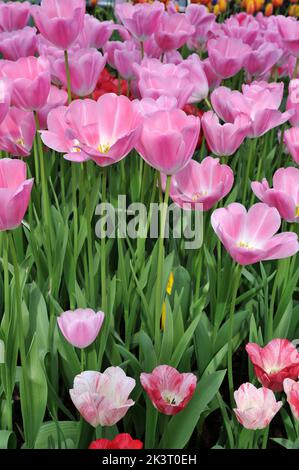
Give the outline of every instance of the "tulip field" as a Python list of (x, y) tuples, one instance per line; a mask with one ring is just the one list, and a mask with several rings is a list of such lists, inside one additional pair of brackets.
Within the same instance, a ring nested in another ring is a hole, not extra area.
[(299, 79), (299, 22), (288, 6), (272, 2), (273, 10), (256, 1), (251, 9), (243, 2), (190, 3), (184, 10), (175, 3), (155, 1), (138, 3), (118, 2), (112, 7), (87, 8), (85, 0), (0, 1), (0, 449), (87, 449), (95, 449), (205, 450), (210, 449), (299, 449)]

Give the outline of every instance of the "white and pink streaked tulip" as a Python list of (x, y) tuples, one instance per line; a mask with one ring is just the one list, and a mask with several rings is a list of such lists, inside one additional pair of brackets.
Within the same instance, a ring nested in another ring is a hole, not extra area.
[(295, 381), (291, 379), (288, 378), (284, 380), (283, 384), (284, 392), (285, 392), (287, 396), (287, 400), (289, 404), (293, 414), (296, 420), (299, 420), (299, 381)]

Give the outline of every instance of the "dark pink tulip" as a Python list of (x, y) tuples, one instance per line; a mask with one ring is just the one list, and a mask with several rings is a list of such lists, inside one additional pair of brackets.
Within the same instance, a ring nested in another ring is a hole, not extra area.
[(7, 2), (0, 2), (0, 31), (8, 31), (20, 30), (26, 26), (28, 22), (30, 14), (31, 6), (28, 1), (23, 2), (13, 1)]
[(15, 160), (5, 158), (0, 160), (0, 230), (1, 231), (11, 230), (16, 228), (21, 224), (29, 203), (31, 191), (33, 183), (33, 179), (26, 180), (26, 174), (27, 168), (25, 163), (19, 160)]
[(36, 25), (43, 36), (53, 44), (62, 49), (66, 50), (71, 46), (78, 37), (84, 26), (84, 18), (86, 6), (85, 0), (68, 0), (67, 2), (59, 0), (42, 0), (40, 6), (34, 5), (31, 9)]
[(211, 31), (215, 23), (216, 18), (214, 14), (208, 13), (206, 6), (192, 3), (186, 7), (186, 16), (191, 24), (195, 29), (195, 31), (188, 41), (187, 44), (190, 49), (203, 49), (206, 43), (209, 31)]
[(287, 148), (287, 149), (295, 162), (299, 165), (299, 127), (295, 127), (293, 128), (287, 129), (284, 133), (284, 142)]
[(92, 15), (86, 14), (84, 18), (84, 27), (76, 40), (76, 44), (79, 44), (81, 48), (88, 48), (90, 47), (98, 49), (102, 48), (107, 42), (110, 38), (112, 34), (114, 29), (114, 25), (112, 21), (100, 21)]
[(245, 206), (238, 203), (233, 203), (224, 208), (216, 209), (213, 213), (211, 219), (212, 227), (226, 249), (234, 260), (241, 265), (247, 265), (256, 263), (260, 261), (278, 259), (290, 257), (298, 252), (299, 248), (298, 238), (296, 234), (292, 232), (285, 232), (276, 234), (281, 224), (281, 219), (279, 213), (276, 208), (270, 207), (266, 204), (262, 203), (258, 203), (252, 206), (247, 213)]
[(250, 130), (250, 121), (247, 116), (241, 114), (235, 118), (233, 123), (220, 124), (218, 117), (213, 111), (207, 111), (202, 118), (202, 125), (205, 137), (210, 148), (215, 155), (222, 156), (228, 156), (233, 155), (243, 142), (248, 135)]
[(273, 176), (273, 188), (270, 188), (266, 179), (263, 179), (262, 182), (252, 182), (251, 187), (256, 196), (271, 207), (276, 207), (282, 218), (290, 222), (299, 222), (299, 169), (292, 167), (281, 168), (276, 171)]
[(20, 31), (4, 32), (0, 34), (0, 51), (3, 55), (4, 59), (11, 60), (15, 61), (22, 57), (33, 56), (37, 50), (36, 28), (27, 27)]
[(154, 33), (159, 30), (162, 16), (164, 11), (164, 6), (160, 1), (155, 1), (152, 3), (142, 3), (133, 5), (128, 2), (117, 4), (115, 8), (116, 16), (133, 36), (140, 41), (143, 41)]
[(47, 117), (51, 110), (66, 104), (68, 100), (68, 96), (66, 91), (62, 89), (57, 88), (56, 86), (52, 85), (45, 106), (39, 109), (37, 114), (38, 114), (40, 129), (47, 129)]
[(181, 46), (185, 44), (190, 37), (195, 33), (195, 28), (191, 24), (186, 15), (178, 13), (169, 14), (165, 12), (162, 17), (161, 25), (159, 29), (155, 34), (155, 39), (158, 45), (163, 52), (165, 52), (180, 48)]
[(290, 17), (285, 17), (280, 14), (277, 18), (277, 25), (280, 36), (284, 47), (286, 51), (299, 58), (299, 25), (298, 21), (294, 18)]
[(180, 373), (174, 368), (167, 365), (160, 365), (153, 370), (151, 374), (143, 373), (140, 376), (141, 385), (145, 390), (156, 409), (162, 413), (169, 415), (175, 415), (184, 409), (190, 401), (195, 391), (196, 387), (197, 379), (195, 375), (191, 373)]
[[(102, 54), (95, 49), (82, 49), (69, 53), (69, 63), (71, 86), (72, 93), (80, 97), (84, 97), (90, 95), (95, 89), (100, 75), (106, 64), (107, 56)], [(54, 76), (67, 88), (67, 83), (66, 70), (64, 58), (61, 58), (54, 61), (52, 68)]]
[(229, 166), (219, 163), (219, 159), (210, 157), (206, 157), (201, 163), (192, 160), (180, 171), (174, 175), (171, 181), (170, 197), (178, 206), (184, 209), (189, 207), (194, 209), (196, 204), (202, 204), (203, 211), (207, 211), (214, 205), (225, 197), (231, 190), (234, 180), (233, 172)]
[(1, 78), (3, 79), (0, 79), (0, 124), (4, 119), (7, 114), (8, 113), (11, 100), (12, 87), (12, 83), (9, 79), (5, 78)]
[(291, 116), (289, 120), (292, 126), (296, 126), (299, 125), (299, 79), (294, 79), (290, 81), (289, 86), (289, 92), (286, 105), (286, 109), (289, 110), (293, 110), (294, 114)]
[(252, 49), (246, 44), (245, 44), (240, 40), (224, 37), (209, 40), (207, 45), (208, 49), (210, 64), (221, 78), (229, 78), (235, 75), (242, 69), (245, 59)]
[(0, 149), (5, 151), (14, 156), (25, 157), (30, 155), (36, 130), (34, 117), (32, 112), (25, 111), (11, 106), (8, 113), (0, 125)]
[(190, 115), (188, 116), (182, 111), (178, 109), (173, 109), (168, 111), (158, 111), (148, 116), (144, 119), (141, 135), (135, 146), (138, 152), (147, 163), (156, 169), (167, 175), (171, 175), (176, 173), (186, 166), (191, 159), (197, 145), (200, 129), (200, 119)]
[(283, 54), (283, 50), (278, 49), (276, 45), (269, 43), (264, 43), (256, 49), (251, 51), (246, 57), (244, 63), (244, 69), (252, 76), (257, 77), (265, 74), (271, 70), (274, 65), (278, 63)]
[[(296, 382), (296, 381), (286, 378), (283, 383), (284, 392), (285, 392), (287, 396), (287, 400), (289, 404), (295, 419), (299, 421), (299, 381)], [(299, 374), (298, 377), (299, 379)]]
[(12, 100), (12, 104), (26, 110), (38, 110), (46, 104), (50, 90), (51, 80), (49, 66), (49, 62), (43, 57), (35, 58), (37, 57), (29, 56), (31, 57), (21, 58), (15, 62), (6, 62), (0, 71), (0, 75), (7, 77), (13, 82)]

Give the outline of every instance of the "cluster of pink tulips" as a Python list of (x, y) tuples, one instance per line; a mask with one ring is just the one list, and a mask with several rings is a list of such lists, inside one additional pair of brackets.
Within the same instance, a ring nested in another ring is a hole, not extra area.
[[(299, 161), (299, 22), (291, 17), (236, 14), (221, 22), (202, 5), (190, 4), (182, 14), (171, 3), (166, 7), (160, 1), (138, 4), (120, 3), (115, 6), (115, 20), (101, 21), (86, 13), (85, 0), (42, 0), (40, 5), (16, 2), (0, 3), (0, 223), (3, 273), (3, 319), (0, 315), (0, 340), (5, 343), (8, 359), (0, 368), (0, 428), (14, 433), (12, 402), (16, 368), (18, 364), (25, 447), (34, 447), (43, 440), (43, 421), (47, 407), (58, 428), (60, 412), (72, 416), (62, 403), (66, 392), (83, 419), (75, 429), (78, 447), (90, 445), (95, 428), (103, 427), (90, 448), (141, 448), (143, 444), (126, 433), (139, 431), (146, 447), (155, 447), (161, 429), (160, 447), (186, 447), (207, 409), (220, 410), (230, 447), (245, 446), (267, 446), (268, 430), (256, 436), (238, 432), (239, 423), (247, 430), (265, 430), (287, 400), (299, 439), (299, 353), (292, 341), (299, 337), (298, 302), (294, 294), (298, 283)], [(120, 193), (129, 194), (132, 202), (153, 203), (157, 198), (162, 204), (159, 238), (155, 247), (143, 239), (121, 241), (94, 240), (93, 217), (97, 201), (115, 203)], [(166, 208), (170, 199), (180, 210), (204, 212), (204, 246), (188, 255), (179, 243), (165, 242)], [(94, 99), (101, 75), (108, 68), (118, 81), (120, 93), (105, 93)], [(250, 358), (246, 384), (240, 382), (235, 369), (234, 354), (238, 349)], [(231, 417), (221, 393), (223, 377), (227, 368)], [(39, 398), (39, 411), (34, 415), (33, 393)], [(121, 95), (121, 80), (127, 81), (127, 96)], [(242, 319), (247, 318), (247, 334), (243, 334)], [(64, 393), (58, 377), (61, 365)], [(36, 304), (43, 314), (32, 315)], [(1, 409), (2, 383), (5, 402)]]

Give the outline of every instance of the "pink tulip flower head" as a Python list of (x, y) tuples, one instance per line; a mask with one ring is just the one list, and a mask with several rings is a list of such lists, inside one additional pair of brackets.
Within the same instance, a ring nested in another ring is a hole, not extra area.
[(195, 32), (195, 27), (191, 25), (191, 24), (187, 16), (183, 14), (177, 13), (170, 14), (165, 12), (162, 17), (160, 29), (155, 33), (155, 39), (158, 45), (163, 52), (171, 51), (172, 50), (177, 49), (184, 45), (188, 40)]
[(203, 68), (208, 82), (209, 90), (213, 90), (219, 86), (221, 82), (221, 77), (218, 76), (215, 71), (211, 65), (209, 58), (207, 58), (202, 62)]
[(246, 346), (246, 350), (254, 367), (256, 376), (262, 385), (274, 391), (283, 391), (283, 382), (285, 378), (296, 379), (299, 375), (299, 354), (295, 346), (291, 342), (286, 339), (273, 339), (263, 348), (255, 343), (248, 343)]
[(5, 78), (1, 78), (3, 79), (0, 79), (0, 124), (4, 119), (7, 114), (8, 113), (11, 100), (12, 87), (12, 83), (9, 79)]
[[(107, 55), (103, 55), (95, 49), (80, 49), (69, 54), (69, 64), (71, 87), (72, 93), (79, 97), (84, 97), (90, 95), (95, 89), (100, 75), (106, 64)], [(53, 75), (58, 78), (65, 88), (67, 88), (67, 80), (65, 63), (64, 58), (56, 60), (53, 65)]]
[(245, 428), (254, 430), (261, 429), (268, 427), (273, 418), (280, 409), (282, 405), (281, 401), (277, 402), (274, 393), (266, 387), (258, 388), (249, 383), (243, 383), (240, 387), (234, 394), (237, 407), (234, 411), (238, 420)]
[(126, 42), (120, 43), (121, 47), (115, 49), (114, 52), (114, 58), (113, 56), (114, 65), (118, 72), (124, 79), (129, 80), (136, 78), (136, 75), (134, 67), (135, 64), (139, 64), (141, 61), (141, 52), (132, 41), (124, 41)]
[(11, 107), (6, 116), (0, 125), (0, 149), (7, 152), (13, 156), (25, 157), (30, 155), (36, 131), (35, 120), (32, 112), (25, 111), (19, 108)]
[(296, 234), (292, 232), (284, 232), (275, 235), (279, 228), (281, 223), (281, 219), (279, 213), (276, 208), (270, 207), (263, 203), (258, 203), (252, 206), (248, 212), (242, 204), (237, 203), (233, 203), (224, 208), (216, 209), (213, 213), (211, 219), (212, 226), (217, 235), (232, 258), (241, 265), (246, 265), (253, 264), (260, 261), (267, 260), (285, 258), (293, 255), (298, 252), (299, 246), (298, 239)]
[(178, 68), (189, 71), (189, 79), (194, 85), (194, 87), (191, 96), (188, 101), (188, 103), (194, 103), (199, 102), (206, 98), (207, 98), (209, 91), (209, 87), (207, 78), (204, 69), (203, 64), (200, 60), (197, 54), (191, 54), (188, 59), (183, 61), (179, 63)]
[(112, 34), (114, 29), (114, 25), (112, 21), (100, 21), (92, 15), (85, 14), (84, 19), (84, 25), (83, 29), (76, 40), (76, 44), (79, 44), (81, 48), (92, 48), (99, 49), (103, 47), (109, 40)]
[(146, 39), (158, 30), (159, 30), (162, 17), (164, 10), (164, 6), (159, 1), (155, 1), (152, 3), (142, 3), (134, 5), (128, 2), (117, 4), (115, 8), (116, 15), (118, 18), (127, 29), (137, 40), (142, 41)]
[(292, 157), (295, 163), (299, 164), (299, 127), (292, 127), (294, 128), (287, 129), (284, 133), (284, 144), (285, 144), (288, 151)]
[(273, 176), (273, 188), (270, 188), (266, 179), (263, 179), (261, 183), (256, 181), (251, 184), (252, 190), (259, 199), (267, 204), (271, 207), (276, 207), (279, 212), (281, 217), (289, 222), (299, 222), (299, 169), (292, 167), (281, 168), (276, 171)]
[(0, 2), (0, 31), (6, 31), (8, 32), (16, 30), (22, 30), (27, 24), (29, 19), (31, 7), (30, 3), (27, 1), (23, 2), (13, 1), (6, 2)]
[(31, 9), (36, 25), (40, 32), (46, 39), (59, 48), (66, 50), (71, 46), (78, 37), (84, 26), (84, 18), (86, 6), (86, 2), (83, 0), (68, 0), (67, 2), (59, 0), (42, 0), (40, 6), (34, 4)]
[(288, 378), (284, 380), (283, 384), (284, 392), (285, 392), (287, 396), (287, 400), (291, 408), (293, 414), (296, 420), (299, 420), (299, 384), (298, 380), (297, 382), (291, 379)]
[(150, 374), (146, 373), (142, 373), (140, 377), (141, 385), (145, 390), (156, 409), (162, 413), (168, 415), (174, 415), (180, 412), (187, 406), (195, 391), (196, 387), (197, 379), (195, 375), (191, 373), (180, 373), (173, 367), (166, 365), (162, 365), (155, 368)]
[(135, 146), (138, 152), (147, 163), (156, 169), (167, 175), (172, 175), (176, 173), (186, 166), (191, 159), (197, 145), (200, 129), (200, 122), (199, 118), (190, 115), (188, 116), (182, 111), (178, 109), (174, 109), (167, 111), (158, 111), (146, 117), (145, 117), (140, 137)]
[(15, 62), (7, 61), (0, 71), (1, 75), (9, 78), (13, 82), (12, 101), (13, 105), (29, 111), (41, 109), (46, 104), (50, 90), (51, 82), (49, 63), (45, 58), (41, 57), (38, 58), (31, 56), (25, 58), (21, 58)]
[(237, 74), (242, 68), (246, 59), (247, 55), (251, 52), (251, 48), (246, 44), (239, 40), (234, 39), (232, 38), (223, 37), (209, 40), (207, 45), (208, 49), (210, 63), (220, 78), (229, 78)]
[(144, 98), (140, 100), (137, 99), (133, 101), (133, 103), (137, 110), (143, 117), (154, 113), (161, 110), (171, 110), (177, 108), (177, 102), (176, 98), (172, 97), (165, 96), (161, 96), (156, 100), (149, 98)]
[(26, 57), (34, 55), (37, 49), (36, 28), (26, 27), (20, 31), (4, 32), (0, 34), (0, 51), (3, 55), (4, 59), (15, 61), (22, 57)]
[(260, 34), (260, 27), (258, 23), (252, 15), (242, 14), (232, 15), (226, 19), (222, 26), (222, 33), (231, 38), (240, 40), (244, 43), (250, 45), (254, 44), (258, 38)]
[(259, 77), (265, 74), (271, 70), (274, 65), (278, 63), (283, 54), (283, 50), (277, 48), (275, 44), (265, 42), (260, 45), (257, 49), (251, 51), (246, 57), (244, 61), (244, 68), (248, 73), (252, 77)]
[(51, 110), (66, 104), (68, 100), (68, 96), (66, 91), (62, 89), (57, 88), (56, 86), (52, 85), (50, 89), (50, 93), (49, 93), (47, 101), (44, 107), (40, 108), (37, 113), (38, 114), (39, 124), (40, 129), (47, 129), (47, 117)]
[(100, 311), (96, 313), (90, 309), (75, 309), (77, 310), (63, 312), (57, 320), (60, 329), (63, 335), (69, 343), (78, 348), (84, 349), (93, 343), (98, 335), (104, 320), (104, 313)]
[(299, 124), (299, 79), (294, 79), (290, 81), (289, 86), (289, 92), (286, 105), (286, 109), (289, 110), (293, 110), (294, 114), (291, 116), (289, 120), (292, 126), (298, 126)]
[(200, 163), (194, 160), (190, 161), (187, 166), (173, 176), (171, 183), (170, 196), (175, 203), (180, 207), (184, 209), (196, 209), (200, 203), (203, 211), (207, 211), (214, 205), (228, 194), (232, 187), (234, 180), (233, 172), (228, 165), (220, 164), (217, 158), (207, 157)]
[(207, 111), (202, 118), (202, 124), (205, 137), (210, 148), (215, 155), (222, 156), (229, 156), (234, 154), (248, 135), (250, 130), (250, 121), (247, 116), (243, 115), (242, 114), (236, 117), (233, 123), (226, 123), (221, 125), (217, 116), (213, 111)]
[(191, 49), (201, 50), (204, 49), (208, 36), (208, 32), (212, 30), (215, 23), (215, 15), (207, 12), (207, 8), (203, 5), (202, 5), (192, 3), (187, 6), (186, 11), (186, 16), (191, 24), (195, 28), (195, 32), (190, 38), (187, 43), (188, 47)]
[(285, 17), (280, 14), (277, 18), (277, 25), (280, 36), (284, 47), (286, 51), (295, 56), (299, 58), (299, 26), (298, 22), (295, 18), (289, 17)]
[(70, 396), (75, 406), (85, 420), (94, 427), (100, 426), (112, 426), (122, 419), (126, 414), (129, 408), (134, 405), (134, 401), (128, 398), (136, 383), (133, 378), (126, 376), (125, 372), (119, 367), (109, 367), (102, 373), (94, 371), (85, 371), (75, 377), (73, 387), (70, 391)]
[(0, 231), (12, 230), (18, 227), (21, 223), (27, 209), (29, 203), (31, 191), (33, 183), (33, 179), (26, 180), (26, 174), (27, 168), (25, 163), (19, 160), (15, 160), (4, 158), (0, 160), (0, 197), (1, 201), (0, 208)]

